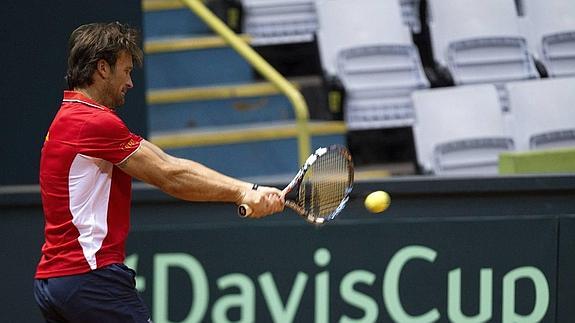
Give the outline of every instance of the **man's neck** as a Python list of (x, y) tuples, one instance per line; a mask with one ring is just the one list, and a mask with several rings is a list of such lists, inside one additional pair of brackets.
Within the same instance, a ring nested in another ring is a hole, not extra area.
[(95, 102), (99, 104), (107, 107), (113, 109), (113, 107), (110, 107), (105, 100), (102, 95), (100, 95), (101, 91), (99, 91), (93, 87), (88, 87), (80, 88), (76, 87), (78, 88), (74, 88), (74, 91), (78, 92)]

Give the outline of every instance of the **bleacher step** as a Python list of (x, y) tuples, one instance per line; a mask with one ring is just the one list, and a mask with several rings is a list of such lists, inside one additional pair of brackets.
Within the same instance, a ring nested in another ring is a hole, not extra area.
[[(254, 78), (252, 67), (219, 36), (204, 36), (200, 37), (166, 38), (146, 41), (144, 47), (146, 55), (147, 89), (161, 89), (178, 87), (203, 86), (225, 83), (244, 83), (251, 82)], [(242, 37), (247, 40), (246, 36)]]
[[(224, 39), (220, 36), (208, 35), (184, 36), (171, 35), (171, 36), (145, 40), (144, 49), (147, 54), (151, 54), (166, 53), (196, 50), (214, 48), (219, 48), (228, 47), (228, 46)], [(249, 43), (251, 39), (247, 34), (237, 35), (245, 41)]]
[(146, 37), (148, 39), (167, 36), (180, 35), (209, 35), (213, 33), (207, 25), (185, 6), (183, 2), (178, 0), (142, 0), (143, 21), (143, 25)]
[(148, 113), (150, 120), (149, 127), (150, 131), (158, 131), (202, 127), (220, 126), (264, 122), (270, 122), (282, 120), (294, 120), (294, 112), (291, 104), (285, 96), (277, 94), (271, 95), (250, 97), (234, 98), (226, 98), (206, 100), (200, 100), (168, 104), (156, 105), (148, 105)]
[[(199, 129), (182, 131), (173, 131), (155, 132), (151, 133), (151, 141), (162, 148), (169, 149), (187, 147), (194, 147), (210, 145), (223, 145), (249, 142), (277, 140), (283, 139), (296, 138), (298, 131), (297, 126), (295, 122), (267, 122), (265, 123), (224, 127), (211, 127), (203, 129)], [(343, 122), (339, 121), (313, 121), (308, 123), (308, 130), (312, 136), (318, 136), (341, 135), (345, 134), (346, 128)]]
[[(148, 91), (147, 97), (150, 131), (160, 131), (191, 128), (195, 127), (218, 126), (252, 123), (293, 120), (295, 116), (291, 102), (271, 82), (258, 82), (242, 84), (232, 84), (204, 87), (191, 87)], [(322, 79), (315, 77), (300, 77), (287, 79), (295, 88), (302, 91), (306, 100), (312, 108), (312, 112), (321, 108), (318, 94), (322, 87)], [(320, 116), (316, 113), (311, 114), (316, 117), (322, 119), (329, 119), (325, 116)]]

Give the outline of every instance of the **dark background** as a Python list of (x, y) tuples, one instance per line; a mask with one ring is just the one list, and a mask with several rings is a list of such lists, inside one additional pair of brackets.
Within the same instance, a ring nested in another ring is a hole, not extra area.
[[(0, 169), (0, 185), (36, 184), (38, 180), (40, 150), (49, 125), (59, 107), (66, 84), (64, 79), (67, 63), (67, 44), (70, 33), (79, 25), (92, 22), (107, 22), (118, 21), (129, 24), (141, 30), (142, 13), (140, 7), (140, 1), (125, 1), (103, 0), (46, 1), (34, 0), (29, 1), (10, 0), (4, 1), (0, 14), (0, 42), (2, 50), (0, 84), (0, 106), (2, 123), (0, 127), (0, 157), (2, 165)], [(134, 87), (127, 96), (126, 105), (119, 109), (119, 113), (132, 131), (142, 136), (146, 136), (147, 122), (145, 103), (145, 86), (143, 69), (136, 69), (133, 74)]]

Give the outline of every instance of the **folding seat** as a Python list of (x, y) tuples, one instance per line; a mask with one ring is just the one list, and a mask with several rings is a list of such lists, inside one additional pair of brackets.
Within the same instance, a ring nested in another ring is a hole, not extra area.
[(403, 23), (399, 1), (365, 0), (317, 0), (316, 5), (319, 22), (317, 34), (321, 62), (327, 79), (336, 78), (340, 80), (345, 90), (344, 115), (349, 130), (410, 126), (413, 122), (413, 109), (409, 93), (416, 89), (427, 88), (429, 84), (424, 74), (417, 49), (412, 42), (409, 28)]
[(533, 54), (541, 61), (546, 68), (547, 72), (551, 77), (564, 76), (571, 76), (575, 75), (575, 1), (571, 0), (523, 0), (523, 7), (525, 34), (528, 35)]
[(533, 150), (563, 147), (575, 147), (575, 78), (557, 78), (534, 81), (513, 82), (506, 85), (509, 97), (512, 130), (516, 147), (520, 150)]
[(440, 66), (448, 70), (456, 84), (491, 83), (503, 83), (508, 81), (534, 78), (538, 76), (535, 67), (534, 62), (529, 52), (526, 40), (520, 31), (519, 22), (513, 0), (459, 0), (455, 1), (435, 0), (429, 0), (428, 4), (429, 12), (429, 23), (435, 59)]
[(317, 28), (317, 18), (314, 4), (314, 0), (241, 0), (244, 13), (243, 26), (243, 31), (252, 36), (252, 45), (266, 45), (292, 43), (309, 42), (313, 40), (314, 34)]
[(416, 121), (413, 127), (417, 160), (423, 172), (441, 175), (452, 174), (478, 175), (497, 174), (498, 170), (498, 157), (501, 152), (514, 150), (513, 139), (506, 129), (502, 113), (497, 90), (494, 85), (484, 84), (416, 91), (412, 95), (415, 109)]

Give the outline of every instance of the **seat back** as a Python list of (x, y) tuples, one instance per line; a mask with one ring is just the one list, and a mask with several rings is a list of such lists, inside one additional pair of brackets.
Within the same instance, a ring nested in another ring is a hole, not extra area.
[(566, 146), (575, 147), (575, 78), (559, 78), (551, 79), (510, 83), (506, 85), (509, 97), (512, 130), (514, 135), (514, 139), (519, 150), (541, 149)]
[(328, 78), (336, 77), (341, 81), (346, 93), (344, 105), (344, 114), (347, 127), (352, 130), (400, 127), (409, 126), (413, 123), (413, 110), (410, 95), (413, 90), (428, 87), (429, 83), (424, 75), (418, 51), (411, 39), (409, 28), (403, 20), (399, 1), (363, 0), (317, 0), (316, 4), (319, 21), (318, 40), (323, 69)]
[(338, 75), (342, 82), (347, 94), (344, 107), (346, 124), (350, 130), (365, 129), (403, 127), (412, 125), (414, 118), (410, 95), (413, 90), (427, 88), (429, 84), (423, 72), (418, 54), (414, 46), (408, 45), (364, 46), (342, 50), (338, 56)]
[(450, 44), (457, 41), (482, 38), (515, 37), (521, 37), (519, 26), (519, 22), (513, 0), (459, 0), (455, 1), (435, 0), (428, 0), (429, 18), (429, 23), (432, 40), (433, 49), (437, 60), (441, 65), (446, 66), (448, 49)]
[(575, 1), (569, 0), (524, 0), (525, 18), (526, 19), (524, 34), (528, 35), (531, 49), (535, 56), (542, 61), (551, 77), (560, 76), (575, 76)]
[(319, 26), (317, 33), (318, 43), (321, 61), (324, 72), (329, 76), (335, 76), (337, 68), (337, 56), (341, 50), (358, 46), (381, 45), (389, 44), (394, 45), (413, 45), (408, 27), (403, 23), (399, 1), (365, 0), (316, 0), (316, 8)]
[(424, 171), (436, 174), (497, 174), (499, 152), (513, 150), (513, 141), (510, 135), (506, 132), (497, 90), (494, 85), (474, 85), (442, 89), (423, 90), (414, 92), (412, 96), (414, 105), (416, 120), (413, 127), (417, 161)]
[(529, 79), (538, 77), (534, 62), (530, 54), (526, 40), (522, 37), (487, 37), (456, 41), (449, 44), (447, 55), (447, 66), (453, 77), (456, 84), (495, 83), (504, 83), (510, 81)]
[(317, 16), (315, 11), (314, 0), (242, 0), (242, 4), (244, 12), (243, 28), (244, 32), (252, 36), (252, 45), (267, 45), (287, 43), (307, 42), (312, 41), (317, 28)]
[(547, 35), (566, 32), (569, 31), (575, 31), (575, 1), (569, 0), (547, 0), (543, 1), (539, 0), (523, 0), (524, 13), (525, 17), (530, 21), (530, 27), (533, 31), (533, 36), (539, 39)]
[(497, 83), (538, 77), (533, 60), (529, 53), (527, 42), (520, 29), (520, 23), (513, 0), (459, 0), (455, 1), (429, 0), (430, 14), (430, 27), (433, 47), (436, 62), (443, 67), (447, 67), (456, 84)]
[(387, 91), (397, 89), (416, 89), (428, 87), (428, 82), (422, 70), (419, 55), (415, 47), (411, 45), (373, 45), (369, 46), (359, 46), (341, 50), (337, 57), (337, 73), (347, 91), (376, 90)]

